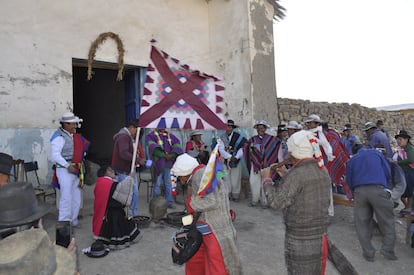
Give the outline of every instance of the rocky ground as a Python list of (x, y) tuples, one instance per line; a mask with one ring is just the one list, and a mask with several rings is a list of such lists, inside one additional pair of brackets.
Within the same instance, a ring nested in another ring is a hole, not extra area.
[[(238, 213), (234, 224), (238, 234), (238, 244), (239, 252), (245, 274), (287, 274), (284, 259), (284, 227), (281, 212), (267, 209), (248, 207), (248, 199), (237, 202), (232, 202), (231, 207)], [(143, 237), (139, 242), (126, 249), (118, 251), (112, 251), (104, 258), (91, 258), (79, 253), (78, 261), (81, 274), (90, 275), (101, 274), (158, 274), (163, 275), (184, 274), (184, 267), (175, 265), (171, 261), (172, 234), (177, 229), (165, 223), (152, 223), (148, 227), (141, 230)], [(335, 205), (335, 215), (331, 218), (328, 234), (331, 241), (338, 247), (354, 266), (360, 274), (412, 274), (414, 267), (414, 250), (405, 242), (405, 220), (401, 218), (396, 219), (397, 236), (396, 253), (399, 258), (399, 261), (388, 261), (377, 253), (375, 262), (367, 262), (362, 257), (353, 222), (353, 208), (348, 206)], [(92, 243), (91, 223), (93, 207), (93, 186), (87, 186), (84, 192), (84, 203), (82, 212), (81, 228), (74, 230), (79, 251)], [(146, 200), (146, 186), (140, 186), (140, 215), (148, 215), (148, 204)], [(46, 216), (44, 224), (52, 239), (54, 238), (54, 222), (56, 218), (56, 211)], [(377, 233), (372, 241), (378, 250), (381, 243), (381, 236)], [(331, 263), (328, 263), (326, 274), (339, 274)], [(182, 204), (172, 211), (179, 211), (183, 209)]]

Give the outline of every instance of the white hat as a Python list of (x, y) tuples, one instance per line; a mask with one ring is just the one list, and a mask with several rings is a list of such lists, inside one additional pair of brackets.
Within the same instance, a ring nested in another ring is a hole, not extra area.
[(201, 135), (203, 134), (202, 131), (196, 130), (194, 131), (192, 131), (190, 132), (190, 136)]
[(78, 123), (83, 121), (83, 119), (82, 119), (77, 116), (76, 116), (71, 112), (67, 112), (63, 114), (61, 120), (60, 118), (60, 122), (67, 123)]
[(268, 121), (263, 120), (259, 120), (254, 124), (253, 128), (255, 128), (259, 125), (263, 125), (267, 128), (270, 128), (270, 125), (266, 122)]
[(322, 122), (319, 116), (315, 114), (310, 114), (312, 115), (309, 115), (305, 121), (305, 123), (311, 122), (315, 122), (320, 123)]
[(171, 169), (171, 173), (175, 175), (176, 176), (187, 176), (191, 174), (192, 174), (193, 170), (199, 165), (198, 161), (193, 157), (186, 153), (184, 153), (177, 157), (175, 162), (172, 168)]
[(296, 121), (289, 121), (287, 125), (286, 126), (287, 129), (291, 129), (300, 130), (302, 129), (302, 125), (301, 125)]

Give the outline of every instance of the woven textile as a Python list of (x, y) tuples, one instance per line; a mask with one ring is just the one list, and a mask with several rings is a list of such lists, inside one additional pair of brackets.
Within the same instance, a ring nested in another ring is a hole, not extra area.
[(277, 190), (271, 185), (267, 184), (264, 186), (269, 204), (273, 209), (283, 209), (284, 221), (286, 226), (285, 243), (285, 256), (288, 272), (288, 274), (321, 274), (322, 268), (322, 237), (327, 231), (330, 182), (330, 178), (325, 168), (321, 171), (315, 159), (301, 161), (291, 168), (287, 174), (282, 177), (280, 186)]
[(179, 60), (160, 50), (154, 46), (151, 47), (151, 59), (147, 71), (146, 81), (144, 87), (144, 93), (141, 104), (141, 112), (139, 120), (139, 126), (143, 128), (170, 128), (193, 129), (221, 129), (225, 130), (227, 126), (225, 122), (224, 111), (224, 90), (223, 81), (215, 76), (202, 73), (200, 71), (191, 69), (187, 64), (182, 64)]

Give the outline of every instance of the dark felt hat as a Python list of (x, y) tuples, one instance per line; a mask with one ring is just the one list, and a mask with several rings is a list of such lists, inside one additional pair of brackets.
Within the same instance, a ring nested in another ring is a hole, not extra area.
[(400, 131), (396, 136), (395, 134), (395, 139), (397, 139), (399, 137), (410, 139), (411, 137), (406, 130), (400, 130)]
[(344, 129), (343, 127), (343, 131), (352, 130), (354, 129), (352, 128), (351, 124), (345, 124)]
[(227, 126), (232, 126), (230, 127), (236, 128), (239, 126), (237, 125), (236, 125), (234, 121), (230, 119), (227, 121)]
[(91, 246), (89, 251), (86, 251), (85, 254), (86, 255), (89, 257), (96, 258), (100, 258), (105, 256), (109, 253), (109, 249), (107, 248), (105, 248), (104, 244), (100, 241), (95, 241)]
[(284, 131), (288, 131), (287, 130), (286, 124), (279, 124), (277, 130), (277, 132), (278, 134)]
[(13, 160), (12, 156), (9, 155), (4, 153), (0, 153), (0, 173), (10, 175), (11, 170), (13, 165)]
[(10, 228), (32, 223), (38, 220), (50, 211), (51, 206), (46, 203), (37, 201), (33, 187), (31, 183), (23, 182), (13, 182), (0, 187), (0, 229), (5, 228)]

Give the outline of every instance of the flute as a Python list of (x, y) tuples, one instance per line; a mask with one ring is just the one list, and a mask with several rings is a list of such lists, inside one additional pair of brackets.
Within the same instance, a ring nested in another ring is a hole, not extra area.
[(290, 163), (292, 160), (291, 156), (289, 155), (286, 159), (281, 162), (271, 164), (269, 167), (272, 169), (270, 170), (276, 170), (276, 169), (281, 167), (285, 165)]

